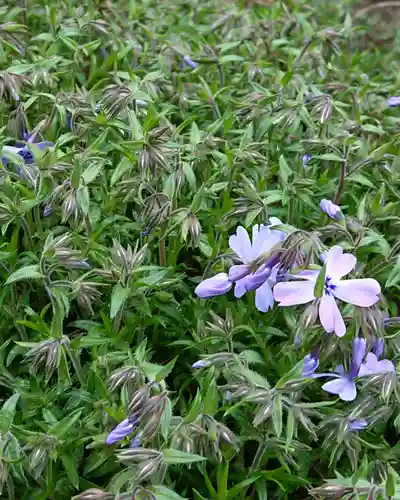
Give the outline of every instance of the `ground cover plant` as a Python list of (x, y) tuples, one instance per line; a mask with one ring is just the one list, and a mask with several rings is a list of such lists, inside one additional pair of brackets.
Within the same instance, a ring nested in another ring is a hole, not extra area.
[(381, 32), (347, 2), (221, 2), (192, 0), (90, 2), (29, 0), (0, 7), (0, 258), (0, 497), (14, 499), (213, 499), (399, 499), (400, 359), (398, 294), (400, 281), (399, 31)]

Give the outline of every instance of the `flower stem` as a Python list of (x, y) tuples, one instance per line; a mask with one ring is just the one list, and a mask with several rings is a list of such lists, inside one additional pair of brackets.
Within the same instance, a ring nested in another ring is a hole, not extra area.
[(346, 173), (347, 161), (342, 161), (340, 167), (340, 175), (338, 188), (335, 196), (334, 203), (337, 205), (339, 205), (341, 195), (343, 191), (345, 180)]

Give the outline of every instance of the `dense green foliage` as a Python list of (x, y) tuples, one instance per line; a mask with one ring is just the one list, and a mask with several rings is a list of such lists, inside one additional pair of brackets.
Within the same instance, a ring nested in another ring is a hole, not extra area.
[[(375, 337), (386, 336), (385, 356), (396, 364), (400, 351), (397, 322), (400, 275), (400, 155), (400, 108), (388, 108), (387, 97), (399, 94), (399, 32), (377, 45), (365, 18), (354, 19), (351, 5), (341, 2), (290, 1), (251, 6), (212, 0), (124, 1), (26, 0), (27, 5), (0, 7), (0, 141), (3, 163), (0, 173), (0, 395), (0, 497), (20, 500), (150, 498), (164, 499), (305, 498), (400, 498), (400, 448), (396, 443), (400, 425), (400, 375), (396, 372), (361, 380), (357, 400), (347, 403), (321, 389), (322, 380), (301, 377), (304, 358), (317, 345), (321, 345), (321, 371), (328, 372), (341, 362), (348, 368), (352, 339), (361, 326), (370, 347)], [(337, 244), (358, 258), (357, 274), (378, 280), (383, 290), (380, 302), (371, 308), (342, 308), (348, 330), (344, 337), (327, 336), (316, 317), (310, 320), (305, 306), (272, 309), (264, 314), (256, 309), (252, 292), (237, 300), (231, 293), (202, 301), (193, 292), (202, 279), (226, 270), (232, 259), (228, 240), (239, 224), (249, 229), (273, 216), (281, 219), (285, 232), (301, 235), (292, 250), (314, 266), (321, 248)], [(107, 446), (106, 436), (130, 414), (140, 411), (140, 421), (127, 438)], [(337, 202), (345, 215), (340, 220), (330, 219), (319, 208), (321, 198)], [(360, 432), (349, 429), (349, 419), (365, 419), (369, 426)], [(199, 360), (208, 360), (200, 370), (190, 366)], [(383, 323), (382, 314), (396, 319)], [(135, 435), (137, 448), (128, 448)]]

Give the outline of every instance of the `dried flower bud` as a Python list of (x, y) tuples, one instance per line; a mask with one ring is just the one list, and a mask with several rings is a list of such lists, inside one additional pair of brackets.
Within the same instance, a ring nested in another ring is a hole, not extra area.
[(117, 459), (121, 462), (130, 464), (140, 462), (147, 460), (147, 461), (155, 459), (159, 459), (162, 458), (162, 453), (156, 450), (141, 448), (130, 448), (122, 451), (117, 454)]
[(149, 460), (144, 462), (139, 466), (135, 479), (136, 482), (139, 483), (144, 481), (159, 470), (160, 466), (162, 463), (162, 457), (157, 457), (159, 458)]
[(190, 212), (187, 217), (184, 221), (182, 225), (182, 240), (186, 240), (188, 234), (189, 234), (192, 246), (197, 247), (200, 242), (201, 233), (202, 231), (201, 226), (195, 214)]

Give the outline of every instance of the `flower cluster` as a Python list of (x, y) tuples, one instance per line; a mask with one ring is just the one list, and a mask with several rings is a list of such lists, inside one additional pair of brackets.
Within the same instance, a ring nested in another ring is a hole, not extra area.
[[(381, 289), (379, 283), (373, 278), (343, 279), (355, 269), (357, 262), (356, 257), (343, 251), (341, 247), (336, 245), (321, 254), (322, 266), (310, 265), (301, 269), (294, 260), (291, 267), (284, 263), (285, 243), (289, 237), (285, 232), (273, 227), (283, 225), (279, 219), (271, 218), (268, 225), (255, 225), (252, 229), (252, 241), (244, 227), (239, 226), (235, 234), (230, 237), (229, 243), (237, 263), (231, 266), (227, 273), (220, 273), (203, 281), (197, 286), (195, 293), (201, 298), (209, 298), (227, 293), (233, 286), (235, 298), (241, 298), (245, 293), (255, 290), (255, 305), (259, 311), (266, 312), (273, 308), (276, 300), (280, 308), (310, 303), (324, 330), (329, 334), (335, 333), (339, 338), (346, 334), (346, 325), (339, 308), (337, 300), (361, 308), (367, 308), (379, 302)], [(316, 374), (319, 365), (320, 346), (305, 357), (302, 376), (308, 378), (329, 377), (334, 379), (321, 386), (323, 390), (336, 395), (344, 401), (353, 401), (356, 396), (356, 378), (396, 371), (393, 363), (388, 359), (379, 360), (383, 353), (383, 339), (376, 340), (372, 350), (366, 356), (367, 344), (362, 335), (353, 340), (352, 357), (348, 373), (341, 364), (334, 372)], [(342, 217), (341, 208), (328, 200), (321, 200), (320, 208), (331, 218), (338, 220)], [(193, 368), (202, 368), (210, 365), (207, 361), (201, 360), (194, 364)]]

